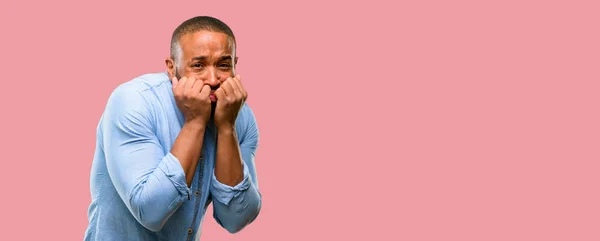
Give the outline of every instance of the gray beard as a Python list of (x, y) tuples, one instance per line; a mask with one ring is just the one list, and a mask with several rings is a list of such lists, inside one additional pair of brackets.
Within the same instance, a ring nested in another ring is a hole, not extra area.
[(178, 81), (179, 79), (180, 81), (181, 77), (178, 72), (176, 66), (175, 69), (175, 77), (176, 77)]

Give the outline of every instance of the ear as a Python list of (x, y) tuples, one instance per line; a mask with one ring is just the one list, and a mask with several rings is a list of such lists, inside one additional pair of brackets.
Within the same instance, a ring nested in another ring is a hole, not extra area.
[(174, 62), (172, 58), (169, 57), (165, 59), (165, 62), (168, 74), (170, 79), (174, 77), (175, 75), (175, 66)]
[(238, 57), (236, 56), (234, 60), (234, 64), (235, 66), (238, 62)]

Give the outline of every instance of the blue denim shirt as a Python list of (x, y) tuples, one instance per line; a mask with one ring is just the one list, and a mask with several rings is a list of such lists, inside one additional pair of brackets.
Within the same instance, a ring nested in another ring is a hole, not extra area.
[(97, 128), (97, 142), (91, 170), (90, 183), (92, 201), (88, 210), (89, 224), (83, 240), (131, 241), (174, 240), (198, 240), (200, 236), (201, 226), (207, 206), (212, 202), (214, 219), (224, 228), (231, 233), (237, 232), (253, 221), (257, 217), (261, 207), (261, 196), (258, 190), (258, 184), (254, 162), (259, 134), (254, 114), (246, 103), (242, 108), (236, 121), (236, 130), (243, 160), (244, 178), (242, 182), (233, 187), (220, 183), (214, 176), (217, 131), (213, 123), (206, 128), (202, 150), (191, 188), (187, 186), (184, 171), (177, 158), (171, 154), (170, 150), (184, 123), (184, 117), (177, 107), (173, 96), (171, 81), (166, 73), (152, 73), (140, 76), (117, 87), (110, 96)]

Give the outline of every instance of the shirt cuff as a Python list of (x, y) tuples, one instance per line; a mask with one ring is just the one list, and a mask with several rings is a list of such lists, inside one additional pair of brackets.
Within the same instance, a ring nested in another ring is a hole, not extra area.
[(164, 158), (162, 162), (158, 166), (158, 167), (172, 183), (175, 187), (181, 194), (189, 199), (191, 191), (186, 182), (185, 173), (181, 164), (177, 158), (173, 154), (169, 152)]
[(226, 205), (228, 205), (231, 200), (236, 197), (242, 194), (246, 190), (250, 187), (251, 183), (249, 172), (245, 162), (242, 161), (243, 165), (243, 172), (244, 178), (240, 183), (233, 187), (222, 183), (217, 180), (213, 169), (213, 172), (211, 184), (212, 188), (211, 192), (213, 196), (213, 198)]

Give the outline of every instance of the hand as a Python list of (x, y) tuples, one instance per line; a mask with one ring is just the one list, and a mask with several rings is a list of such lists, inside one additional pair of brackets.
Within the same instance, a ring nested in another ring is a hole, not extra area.
[(241, 83), (241, 77), (238, 75), (232, 78), (230, 77), (226, 79), (214, 93), (217, 99), (214, 116), (215, 125), (217, 126), (217, 129), (224, 128), (230, 128), (234, 127), (239, 112), (247, 99), (247, 93)]
[(201, 80), (197, 80), (193, 77), (190, 78), (184, 77), (179, 80), (175, 77), (172, 78), (174, 96), (177, 105), (181, 112), (183, 113), (186, 123), (197, 123), (205, 127), (211, 115), (211, 106), (210, 95), (211, 89), (209, 85), (205, 85)]

